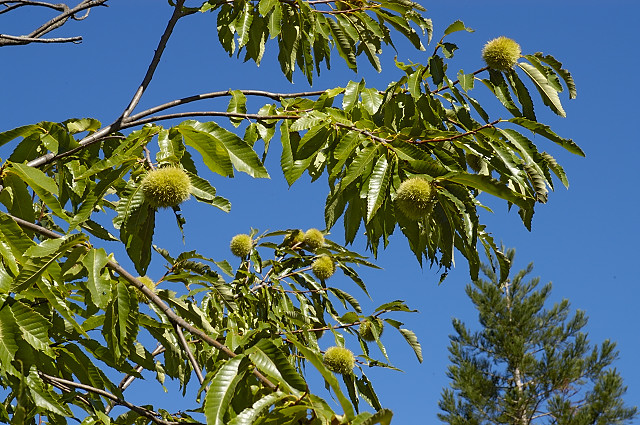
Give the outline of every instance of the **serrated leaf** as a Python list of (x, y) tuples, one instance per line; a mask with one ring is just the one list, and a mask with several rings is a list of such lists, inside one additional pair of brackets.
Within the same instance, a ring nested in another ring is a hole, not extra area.
[(391, 169), (385, 155), (382, 155), (376, 163), (369, 179), (367, 195), (367, 222), (369, 222), (387, 197), (387, 189), (390, 181)]
[(268, 394), (257, 401), (250, 407), (245, 409), (229, 422), (229, 425), (251, 425), (255, 423), (258, 418), (264, 416), (265, 412), (270, 409), (273, 405), (291, 396), (280, 391), (275, 391), (275, 392)]
[(82, 259), (82, 263), (87, 270), (87, 286), (93, 302), (99, 308), (104, 309), (110, 300), (111, 290), (111, 281), (108, 274), (104, 269), (109, 260), (108, 255), (102, 247), (98, 249), (90, 249)]
[(544, 152), (541, 154), (546, 163), (554, 174), (558, 177), (566, 188), (570, 187), (569, 186), (569, 182), (566, 174), (563, 168), (556, 162), (555, 158), (546, 152)]
[(361, 90), (362, 104), (367, 112), (372, 115), (376, 113), (382, 104), (383, 100), (383, 96), (376, 89), (372, 88), (365, 88)]
[(49, 208), (53, 213), (69, 222), (69, 218), (62, 208), (58, 200), (54, 195), (58, 193), (58, 188), (54, 180), (38, 169), (24, 164), (12, 163), (7, 171), (14, 173), (23, 180), (26, 184), (30, 186), (37, 195)]
[(11, 363), (14, 359), (18, 349), (17, 340), (19, 334), (12, 311), (8, 308), (0, 309), (0, 363), (2, 366), (2, 371), (10, 373), (17, 373)]
[(519, 206), (524, 209), (529, 209), (530, 207), (524, 197), (508, 188), (506, 185), (497, 180), (485, 175), (463, 173), (451, 173), (441, 177), (440, 179), (454, 182), (480, 190)]
[(536, 52), (534, 56), (541, 61), (546, 63), (553, 68), (556, 72), (564, 81), (569, 91), (570, 99), (575, 99), (577, 95), (576, 87), (573, 78), (568, 70), (562, 68), (562, 63), (556, 60), (553, 56), (549, 55), (544, 55), (540, 52)]
[(558, 93), (551, 85), (548, 81), (546, 76), (543, 74), (535, 67), (528, 63), (522, 62), (517, 64), (529, 77), (531, 79), (538, 90), (543, 100), (543, 103), (548, 106), (557, 114), (563, 117), (567, 117), (559, 98)]
[(349, 81), (345, 89), (342, 102), (342, 109), (346, 112), (351, 111), (356, 104), (360, 95), (360, 91), (364, 88), (364, 79), (357, 83), (353, 81)]
[[(238, 90), (234, 90), (230, 91), (231, 97), (227, 108), (227, 112), (237, 114), (246, 114), (247, 110), (246, 105), (247, 99), (245, 94)], [(244, 119), (237, 117), (229, 117), (232, 123), (236, 128), (241, 124)]]
[(467, 28), (461, 20), (457, 20), (451, 24), (445, 29), (444, 34), (445, 36), (455, 32), (462, 31), (473, 32), (473, 30), (469, 28)]
[(14, 302), (10, 307), (14, 317), (17, 326), (23, 339), (30, 345), (37, 350), (53, 357), (53, 353), (50, 347), (51, 342), (49, 338), (48, 332), (52, 325), (45, 317), (28, 306), (20, 302)]
[[(260, 178), (270, 178), (267, 172), (255, 151), (246, 142), (236, 135), (221, 127), (214, 122), (201, 123), (196, 121), (185, 121), (176, 128), (182, 132), (197, 132), (210, 142), (213, 140), (226, 150), (226, 154), (235, 168), (239, 171), (244, 172), (253, 177)], [(203, 152), (207, 152), (207, 148), (201, 144), (206, 141), (201, 137), (190, 140), (195, 144), (191, 146), (195, 148), (204, 156)], [(228, 170), (226, 164), (223, 168)], [(185, 143), (189, 144), (185, 138)], [(232, 176), (232, 172), (228, 174)]]
[(528, 129), (534, 133), (542, 136), (558, 144), (570, 152), (578, 155), (584, 157), (585, 153), (573, 140), (562, 138), (552, 131), (550, 127), (541, 123), (529, 120), (525, 118), (516, 117), (508, 120), (508, 121), (516, 124)]
[(34, 367), (30, 372), (26, 380), (27, 386), (35, 404), (42, 409), (48, 412), (65, 417), (71, 416), (72, 414), (66, 406), (58, 402), (56, 399), (58, 395), (43, 386), (41, 378), (37, 374)]
[(344, 189), (355, 180), (361, 176), (367, 167), (369, 167), (373, 160), (378, 154), (378, 145), (372, 142), (358, 153), (352, 163), (347, 167), (345, 175), (341, 182), (341, 187)]
[(0, 133), (0, 146), (1, 146), (19, 137), (25, 137), (33, 132), (38, 130), (38, 126), (34, 124), (27, 125), (16, 128)]
[(356, 72), (357, 72), (357, 68), (355, 52), (354, 53), (355, 40), (350, 39), (343, 27), (340, 23), (331, 19), (327, 19), (327, 22), (331, 30), (335, 44), (341, 57), (345, 60), (349, 68)]
[(240, 366), (245, 356), (239, 355), (227, 361), (217, 372), (211, 381), (205, 398), (204, 407), (204, 412), (208, 425), (224, 425), (224, 416), (234, 395), (235, 389), (245, 372)]
[(11, 290), (13, 292), (20, 292), (26, 289), (35, 283), (45, 272), (47, 268), (74, 246), (87, 240), (83, 234), (73, 234), (57, 239), (47, 240), (36, 246), (30, 247), (25, 254), (27, 259), (20, 272), (14, 281)]
[(191, 172), (187, 171), (191, 181), (192, 185), (191, 193), (198, 201), (207, 203), (216, 207), (225, 212), (229, 212), (231, 208), (231, 203), (226, 199), (216, 195), (216, 189), (206, 180)]
[(414, 332), (403, 328), (399, 328), (398, 330), (409, 344), (413, 350), (419, 362), (422, 363), (423, 359), (421, 346)]
[(308, 391), (307, 382), (304, 379), (291, 364), (282, 351), (269, 340), (265, 339), (261, 339), (258, 343), (245, 351), (250, 358), (261, 371), (281, 382), (299, 391)]

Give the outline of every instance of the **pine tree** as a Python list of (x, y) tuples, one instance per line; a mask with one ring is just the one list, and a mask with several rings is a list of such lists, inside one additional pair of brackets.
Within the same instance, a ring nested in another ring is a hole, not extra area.
[(534, 267), (530, 264), (509, 280), (509, 271), (515, 251), (509, 250), (498, 262), (492, 257), (489, 265), (482, 265), (481, 270), (490, 280), (479, 279), (467, 286), (466, 291), (479, 312), (480, 331), (473, 331), (458, 319), (452, 320), (456, 335), (450, 336), (450, 359), (452, 363), (447, 372), (452, 381), (451, 388), (443, 390), (439, 406), (444, 413), (437, 415), (442, 422), (455, 425), (492, 424), (512, 424), (517, 425), (540, 424), (576, 425), (597, 424), (627, 424), (635, 417), (637, 409), (625, 406), (622, 396), (627, 392), (619, 373), (610, 366), (618, 356), (614, 342), (606, 340), (599, 346), (592, 347), (582, 330), (587, 323), (586, 313), (578, 310), (570, 319), (570, 306), (566, 299), (549, 309), (544, 308), (551, 291), (551, 282), (538, 289), (539, 278), (524, 280)]

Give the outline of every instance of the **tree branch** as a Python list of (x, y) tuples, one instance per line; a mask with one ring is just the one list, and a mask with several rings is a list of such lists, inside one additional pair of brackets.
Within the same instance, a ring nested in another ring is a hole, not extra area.
[(182, 331), (179, 325), (174, 324), (174, 328), (178, 336), (179, 341), (183, 348), (188, 359), (192, 366), (201, 385), (203, 384), (204, 380), (201, 369), (198, 363), (190, 349)]
[(129, 122), (120, 125), (120, 129), (138, 126), (148, 123), (165, 120), (179, 118), (183, 118), (203, 116), (215, 116), (262, 120), (283, 120), (285, 119), (296, 120), (300, 118), (299, 116), (291, 115), (270, 115), (248, 114), (235, 113), (218, 111), (195, 111), (193, 112), (185, 112), (154, 116), (143, 119), (137, 121)]
[(64, 43), (71, 42), (76, 43), (82, 41), (82, 37), (78, 36), (65, 38), (50, 38), (46, 39), (38, 38), (23, 36), (13, 36), (4, 34), (0, 34), (0, 45), (2, 45), (3, 39), (7, 40), (20, 42), (20, 44), (37, 43)]
[(54, 386), (66, 392), (72, 392), (68, 387), (75, 388), (97, 394), (110, 400), (119, 405), (124, 406), (140, 415), (145, 417), (160, 425), (177, 425), (185, 422), (171, 422), (160, 419), (158, 413), (133, 404), (106, 391), (91, 386), (60, 378), (55, 377), (42, 372), (39, 372), (40, 377), (45, 381)]
[(173, 30), (177, 22), (183, 15), (182, 7), (183, 7), (185, 0), (177, 0), (177, 1), (174, 7), (174, 11), (161, 38), (157, 47), (153, 58), (149, 66), (141, 84), (134, 95), (131, 101), (117, 122), (122, 121), (130, 115), (139, 102), (144, 92), (151, 81), (159, 63), (161, 57), (167, 44)]
[(12, 1), (2, 1), (0, 4), (13, 4), (0, 12), (1, 13), (6, 13), (19, 7), (26, 6), (35, 6), (48, 7), (61, 12), (59, 15), (46, 22), (26, 36), (12, 36), (4, 35), (0, 36), (0, 46), (21, 45), (29, 44), (33, 42), (41, 42), (46, 43), (71, 41), (72, 42), (81, 41), (83, 37), (76, 37), (56, 39), (57, 38), (47, 40), (66, 40), (64, 41), (46, 41), (41, 39), (42, 36), (62, 26), (67, 22), (69, 18), (80, 20), (86, 18), (86, 15), (79, 19), (75, 15), (80, 12), (86, 10), (88, 15), (89, 10), (93, 7), (103, 5), (109, 0), (84, 0), (76, 6), (72, 8), (63, 3), (55, 4), (40, 1), (18, 0)]
[[(233, 351), (201, 330), (190, 324), (172, 310), (156, 293), (118, 264), (109, 259), (105, 266), (117, 273), (131, 284), (136, 287), (165, 314), (172, 324), (177, 325), (188, 331), (222, 352), (231, 358), (238, 356)], [(59, 238), (63, 236), (43, 227), (11, 215), (12, 214), (5, 213), (8, 217), (12, 219), (20, 226), (52, 238)], [(267, 387), (273, 390), (277, 389), (277, 386), (256, 369), (251, 372)]]
[[(195, 101), (220, 97), (231, 96), (232, 94), (232, 90), (226, 90), (195, 95), (171, 101), (151, 108), (129, 117), (125, 122), (136, 121), (147, 116), (173, 107), (190, 103)], [(287, 98), (317, 96), (326, 92), (326, 90), (294, 93), (277, 93), (258, 90), (236, 90), (245, 95), (266, 97), (278, 101)]]

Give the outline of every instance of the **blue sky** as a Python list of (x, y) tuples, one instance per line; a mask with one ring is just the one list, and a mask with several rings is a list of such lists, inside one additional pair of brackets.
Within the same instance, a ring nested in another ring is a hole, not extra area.
[[(495, 238), (516, 249), (516, 270), (534, 261), (534, 276), (554, 283), (553, 300), (569, 298), (573, 307), (585, 310), (590, 319), (587, 331), (594, 344), (608, 338), (618, 343), (621, 359), (615, 364), (629, 387), (626, 403), (640, 406), (640, 340), (638, 306), (640, 291), (638, 272), (640, 203), (637, 193), (637, 162), (640, 155), (638, 137), (633, 129), (639, 110), (636, 99), (640, 96), (635, 74), (640, 64), (635, 43), (640, 41), (636, 30), (640, 4), (634, 1), (574, 1), (523, 2), (492, 1), (422, 2), (434, 24), (436, 41), (449, 24), (459, 18), (476, 32), (455, 34), (448, 39), (461, 47), (450, 69), (471, 72), (481, 67), (480, 51), (485, 42), (502, 34), (518, 41), (526, 54), (540, 51), (554, 55), (574, 74), (579, 96), (574, 100), (562, 98), (568, 118), (542, 113), (540, 118), (560, 135), (574, 139), (586, 153), (586, 159), (547, 146), (566, 170), (571, 184), (567, 191), (558, 184), (547, 205), (538, 206), (531, 233), (525, 229), (515, 211), (508, 212), (505, 204), (490, 203), (496, 212), (482, 217)], [(166, 2), (154, 0), (112, 1), (109, 8), (94, 9), (85, 21), (71, 22), (51, 36), (83, 35), (81, 45), (36, 45), (2, 48), (0, 131), (43, 120), (60, 121), (73, 117), (95, 117), (107, 125), (123, 110), (141, 80), (171, 11)], [(446, 377), (448, 337), (453, 316), (475, 324), (476, 312), (464, 293), (469, 274), (462, 256), (444, 284), (438, 287), (438, 270), (421, 269), (399, 233), (377, 260), (383, 271), (362, 271), (376, 305), (395, 299), (404, 299), (421, 313), (394, 317), (415, 330), (423, 346), (424, 363), (419, 365), (410, 349), (391, 331), (384, 338), (394, 364), (406, 372), (379, 371), (370, 373), (383, 405), (395, 411), (394, 424), (434, 423), (440, 391), (448, 382)], [(185, 206), (187, 250), (194, 248), (216, 259), (228, 258), (228, 240), (237, 233), (266, 229), (323, 227), (323, 206), (327, 187), (323, 177), (313, 185), (303, 178), (289, 190), (278, 168), (279, 153), (275, 149), (267, 163), (272, 180), (254, 180), (239, 174), (234, 180), (211, 178), (219, 193), (232, 201), (232, 212), (228, 215), (193, 201)], [(279, 70), (276, 46), (270, 45), (261, 67), (226, 57), (218, 43), (213, 14), (197, 14), (179, 22), (151, 85), (138, 110), (187, 95), (226, 89), (263, 89), (273, 91), (304, 91), (308, 85), (298, 72), (291, 86)], [(314, 89), (332, 88), (365, 78), (367, 85), (381, 89), (401, 76), (393, 62), (394, 51), (388, 47), (383, 58), (381, 75), (360, 60), (358, 76), (344, 67), (335, 52), (331, 72), (324, 72), (314, 83)], [(162, 212), (154, 243), (177, 250), (184, 248), (170, 212)], [(34, 14), (26, 11), (0, 16), (0, 33), (21, 34), (31, 31)], [(398, 61), (425, 61), (428, 54), (399, 44)], [(135, 383), (129, 396), (143, 399), (156, 383)], [(196, 108), (226, 110), (226, 104), (207, 101)], [(364, 301), (365, 296), (345, 280), (345, 289)], [(342, 235), (340, 222), (330, 236), (340, 242)], [(161, 262), (154, 262), (150, 276), (161, 274)], [(364, 252), (364, 238), (357, 239), (354, 249)], [(181, 408), (174, 395), (165, 401)]]

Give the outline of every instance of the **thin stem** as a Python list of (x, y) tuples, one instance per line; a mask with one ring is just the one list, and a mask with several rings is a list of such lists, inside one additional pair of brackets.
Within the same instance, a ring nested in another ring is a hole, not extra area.
[[(452, 86), (448, 85), (432, 91), (430, 92), (434, 94), (447, 89), (450, 89), (451, 87)], [(489, 69), (489, 67), (485, 67), (473, 72), (472, 75), (477, 75), (477, 74)], [(451, 83), (451, 85), (455, 85), (460, 83), (459, 79)]]
[(178, 325), (174, 324), (174, 328), (178, 336), (179, 341), (183, 348), (186, 354), (188, 359), (192, 366), (201, 385), (203, 384), (204, 380), (201, 369), (198, 363), (190, 349), (182, 331), (182, 330)]
[(65, 385), (67, 387), (75, 388), (97, 394), (129, 409), (151, 420), (155, 423), (161, 425), (172, 425), (180, 423), (178, 422), (169, 422), (162, 419), (158, 418), (159, 414), (158, 413), (133, 404), (106, 391), (91, 386), (60, 378), (55, 377), (39, 371), (39, 374), (43, 380), (57, 387), (64, 391), (70, 392), (69, 389), (64, 389)]
[[(121, 381), (118, 386), (119, 389), (123, 391), (131, 385), (136, 378), (134, 375), (127, 374)], [(152, 357), (155, 357), (165, 351), (165, 349), (162, 345), (158, 345), (154, 351), (151, 354)], [(112, 400), (105, 409), (105, 413), (108, 414), (113, 408), (116, 404)], [(139, 365), (135, 369), (136, 372), (141, 373), (144, 368), (143, 366)]]
[[(28, 1), (24, 0), (17, 4), (8, 7), (2, 11), (0, 13), (5, 13), (18, 7), (25, 6), (41, 6), (53, 8), (62, 12), (57, 16), (46, 22), (29, 34), (23, 37), (19, 40), (11, 39), (7, 37), (0, 37), (0, 46), (23, 45), (34, 42), (45, 34), (65, 24), (69, 18), (80, 19), (84, 19), (86, 15), (82, 18), (76, 18), (75, 14), (82, 11), (89, 10), (93, 7), (103, 5), (108, 0), (84, 0), (73, 8), (69, 8), (66, 4), (62, 3), (58, 4), (51, 4), (43, 2)], [(2, 4), (15, 3), (13, 2), (3, 2)], [(36, 41), (39, 42), (48, 42), (46, 41)]]
[(290, 115), (270, 115), (248, 114), (236, 113), (217, 111), (196, 111), (192, 112), (185, 112), (154, 116), (131, 122), (122, 123), (119, 128), (122, 129), (133, 127), (153, 122), (171, 119), (204, 116), (216, 116), (249, 119), (253, 119), (258, 121), (269, 120), (282, 120), (286, 119), (291, 120), (296, 120), (300, 118), (300, 116)]
[(21, 44), (34, 43), (32, 42), (41, 43), (63, 43), (70, 42), (77, 43), (82, 41), (82, 37), (78, 36), (66, 38), (51, 38), (45, 39), (33, 37), (21, 36), (13, 36), (4, 34), (0, 34), (0, 43), (2, 43), (2, 39), (21, 42)]
[[(136, 121), (147, 116), (173, 107), (190, 103), (201, 100), (209, 99), (213, 98), (231, 96), (233, 91), (227, 90), (225, 91), (219, 91), (194, 95), (175, 100), (153, 107), (129, 117), (126, 121)], [(318, 96), (326, 92), (326, 90), (294, 93), (279, 93), (257, 90), (235, 90), (247, 96), (257, 96), (270, 98), (277, 101), (287, 98)]]
[(444, 142), (449, 141), (455, 140), (463, 137), (475, 134), (482, 130), (482, 129), (494, 127), (498, 123), (502, 121), (502, 119), (497, 119), (497, 120), (479, 127), (473, 130), (468, 131), (464, 133), (457, 134), (457, 135), (445, 138), (435, 139), (431, 139), (411, 141), (409, 143), (419, 144), (428, 143)]
[(177, 22), (183, 15), (182, 8), (184, 4), (185, 0), (178, 0), (175, 5), (174, 11), (160, 40), (154, 55), (141, 84), (137, 90), (128, 106), (120, 117), (118, 121), (122, 121), (130, 115), (139, 102), (144, 92), (151, 81), (159, 63), (162, 55), (175, 26)]

